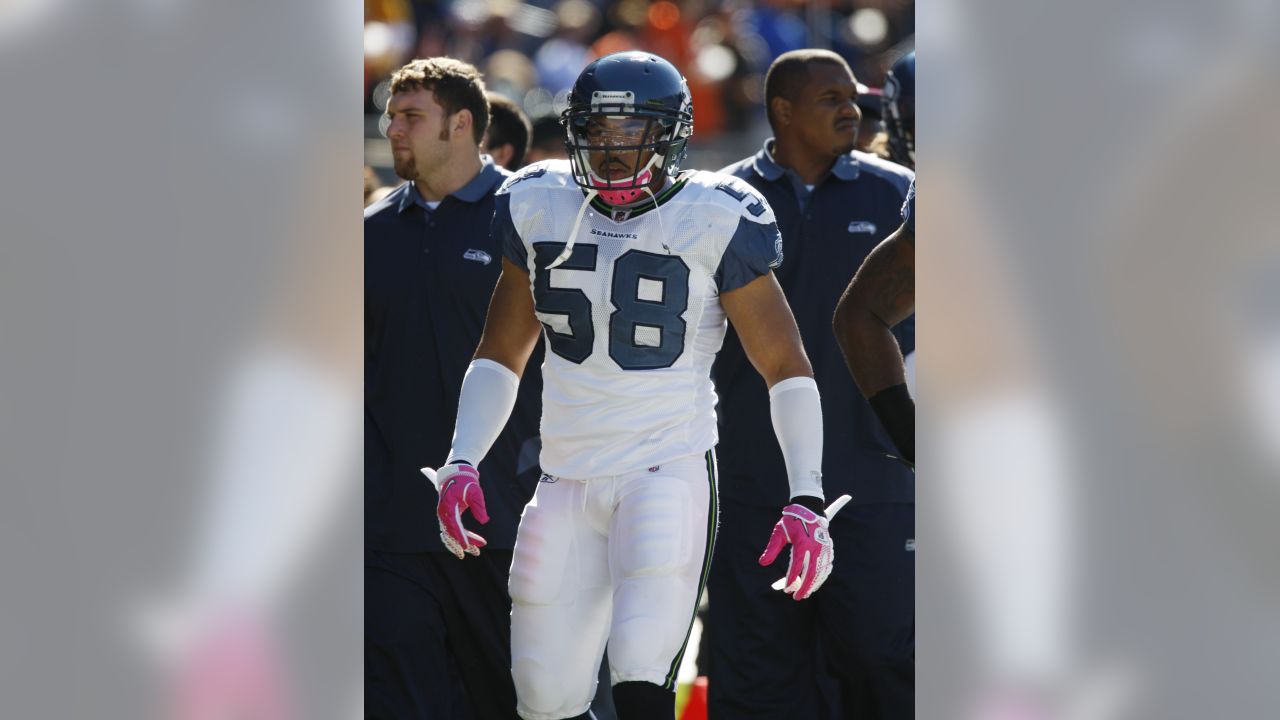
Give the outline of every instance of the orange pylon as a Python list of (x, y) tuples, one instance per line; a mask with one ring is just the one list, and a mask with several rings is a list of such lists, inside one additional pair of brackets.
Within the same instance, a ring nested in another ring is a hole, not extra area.
[(708, 709), (707, 703), (708, 681), (707, 676), (698, 676), (692, 686), (680, 720), (706, 720)]

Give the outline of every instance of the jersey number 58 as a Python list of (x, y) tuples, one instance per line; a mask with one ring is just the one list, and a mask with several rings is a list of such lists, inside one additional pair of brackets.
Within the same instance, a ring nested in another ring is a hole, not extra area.
[[(610, 301), (614, 309), (608, 319), (608, 354), (622, 370), (643, 370), (669, 367), (683, 354), (686, 324), (681, 315), (687, 310), (689, 269), (681, 258), (632, 249), (614, 261)], [(579, 365), (592, 354), (595, 334), (591, 300), (581, 289), (552, 287), (547, 267), (563, 250), (565, 243), (535, 243), (534, 306), (539, 313), (560, 315), (566, 318), (569, 332), (562, 333), (543, 322), (550, 349), (562, 358)], [(597, 270), (598, 246), (575, 243), (572, 255), (555, 270), (593, 272)]]

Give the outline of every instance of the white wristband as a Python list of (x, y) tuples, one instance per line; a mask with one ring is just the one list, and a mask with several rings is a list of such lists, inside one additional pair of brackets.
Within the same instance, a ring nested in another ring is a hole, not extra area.
[(452, 464), (458, 459), (464, 459), (476, 465), (480, 463), (505, 426), (515, 404), (520, 379), (510, 369), (492, 360), (476, 359), (469, 366), (462, 383), (455, 429), (447, 464)]
[(820, 395), (815, 381), (809, 377), (798, 376), (782, 380), (770, 388), (771, 420), (785, 461), (791, 496), (806, 495), (823, 499), (821, 468), (823, 445), (823, 428)]

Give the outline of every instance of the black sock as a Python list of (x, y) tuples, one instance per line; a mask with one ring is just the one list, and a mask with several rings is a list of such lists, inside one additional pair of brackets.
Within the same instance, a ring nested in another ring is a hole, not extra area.
[(649, 682), (630, 681), (616, 684), (612, 688), (614, 702), (619, 720), (675, 720), (675, 692), (667, 690), (660, 686)]

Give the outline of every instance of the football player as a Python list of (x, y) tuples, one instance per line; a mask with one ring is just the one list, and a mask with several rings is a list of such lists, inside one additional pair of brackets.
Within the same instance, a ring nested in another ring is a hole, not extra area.
[(914, 402), (908, 390), (902, 352), (890, 330), (914, 313), (915, 217), (914, 213), (916, 186), (913, 180), (902, 209), (903, 225), (874, 249), (863, 263), (838, 303), (834, 317), (833, 328), (849, 369), (862, 393), (867, 399), (906, 462), (914, 464)]
[(780, 262), (780, 233), (764, 198), (742, 180), (710, 172), (680, 171), (693, 121), (690, 91), (679, 71), (663, 58), (644, 52), (622, 52), (596, 59), (579, 75), (562, 118), (570, 158), (531, 164), (499, 188), (492, 230), (503, 246), (503, 269), (490, 305), (482, 339), (463, 382), (452, 449), (435, 477), (440, 493), (438, 516), (443, 540), (458, 558), (479, 554), (485, 542), (465, 513), (485, 522), (484, 494), (477, 467), (506, 422), (525, 363), (540, 334), (546, 338), (541, 466), (545, 474), (521, 519), (511, 571), (512, 661), (520, 716), (528, 720), (585, 719), (606, 641), (615, 703), (621, 720), (673, 718), (675, 680), (710, 562), (717, 525), (716, 396), (708, 371), (731, 322), (770, 392), (773, 425), (785, 458), (790, 497), (760, 559), (767, 564), (792, 545), (784, 589), (797, 601), (815, 593), (830, 572), (834, 553), (823, 511), (821, 405), (794, 318), (771, 269)]

